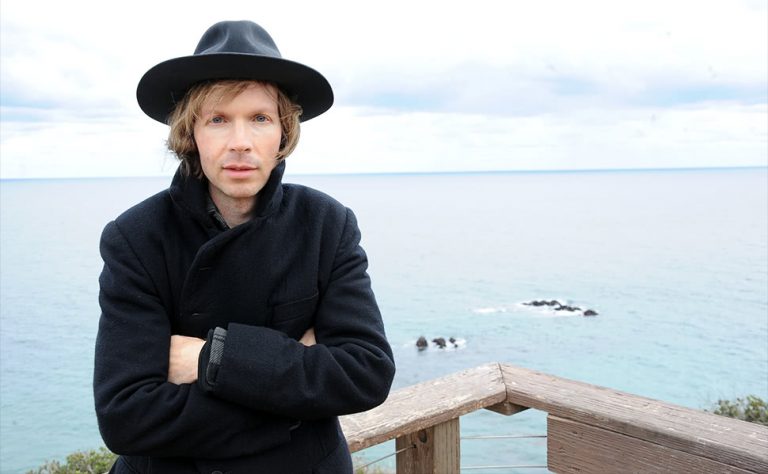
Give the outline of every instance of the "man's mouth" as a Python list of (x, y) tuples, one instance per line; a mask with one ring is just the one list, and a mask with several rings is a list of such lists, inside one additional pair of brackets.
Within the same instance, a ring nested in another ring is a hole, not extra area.
[(253, 165), (241, 164), (229, 164), (231, 165), (226, 165), (225, 164), (224, 169), (234, 171), (248, 171), (257, 169), (257, 167)]

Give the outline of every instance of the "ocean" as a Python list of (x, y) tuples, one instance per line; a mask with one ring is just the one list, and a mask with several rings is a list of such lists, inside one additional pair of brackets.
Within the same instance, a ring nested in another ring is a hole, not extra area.
[[(356, 212), (370, 262), (370, 273), (398, 366), (394, 389), (486, 363), (499, 361), (695, 408), (711, 408), (716, 400), (754, 394), (768, 400), (768, 169), (739, 169), (306, 176), (287, 175), (286, 181), (302, 183), (329, 193)], [(123, 210), (169, 185), (168, 177), (2, 181), (0, 189), (0, 473), (21, 473), (76, 450), (102, 446), (95, 420), (91, 387), (93, 347), (98, 319), (99, 234), (106, 223)], [(461, 466), (546, 464), (545, 443), (542, 439), (464, 440)], [(462, 435), (545, 434), (544, 414), (530, 410), (510, 418), (483, 410), (461, 418)], [(521, 303), (554, 299), (599, 312), (595, 317), (561, 314)], [(457, 338), (459, 348), (416, 350), (418, 336)], [(394, 451), (391, 442), (363, 453), (369, 461)], [(486, 472), (541, 472), (545, 470), (509, 469)], [(392, 467), (394, 457), (379, 464)]]

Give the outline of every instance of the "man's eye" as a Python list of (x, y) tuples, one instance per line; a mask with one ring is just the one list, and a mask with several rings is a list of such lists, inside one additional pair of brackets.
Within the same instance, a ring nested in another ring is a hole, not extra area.
[(267, 116), (259, 114), (254, 117), (254, 121), (259, 122), (263, 123), (268, 121), (269, 120)]
[(217, 116), (210, 119), (211, 124), (212, 123), (217, 124), (223, 123), (223, 118)]

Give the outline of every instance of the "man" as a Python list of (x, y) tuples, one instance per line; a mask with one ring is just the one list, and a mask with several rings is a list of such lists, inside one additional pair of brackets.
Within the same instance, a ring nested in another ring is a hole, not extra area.
[(353, 212), (326, 195), (302, 186), (281, 184), (286, 158), (297, 144), (300, 123), (326, 111), (334, 100), (326, 78), (306, 66), (283, 59), (269, 34), (254, 22), (218, 22), (204, 34), (194, 54), (160, 63), (145, 74), (136, 90), (140, 107), (153, 119), (170, 124), (169, 147), (182, 161), (169, 189), (133, 207), (105, 227), (100, 246), (105, 265), (100, 278), (101, 315), (95, 353), (94, 395), (99, 428), (108, 447), (121, 456), (111, 471), (119, 473), (351, 473), (351, 459), (336, 416), (371, 409), (387, 397), (395, 367), (368, 276), (366, 255), (359, 245), (360, 235)]

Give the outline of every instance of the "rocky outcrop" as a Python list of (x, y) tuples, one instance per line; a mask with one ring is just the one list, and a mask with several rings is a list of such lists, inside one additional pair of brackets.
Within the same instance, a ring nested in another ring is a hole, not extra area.
[(419, 351), (422, 351), (428, 348), (428, 343), (425, 337), (424, 336), (420, 336), (417, 341), (416, 345)]
[[(464, 341), (451, 337), (447, 339), (443, 337), (438, 337), (431, 340), (432, 345), (436, 348), (441, 349), (449, 349), (447, 348), (455, 349), (462, 345)], [(416, 342), (416, 346), (419, 351), (423, 351), (429, 348), (429, 343), (426, 337), (420, 336)]]
[(583, 316), (594, 316), (598, 315), (598, 312), (592, 309), (583, 310), (583, 309), (577, 306), (573, 306), (562, 303), (556, 300), (533, 300), (533, 301), (521, 303), (526, 306), (543, 307), (541, 306), (551, 307), (555, 311), (565, 311), (574, 313), (581, 312)]

